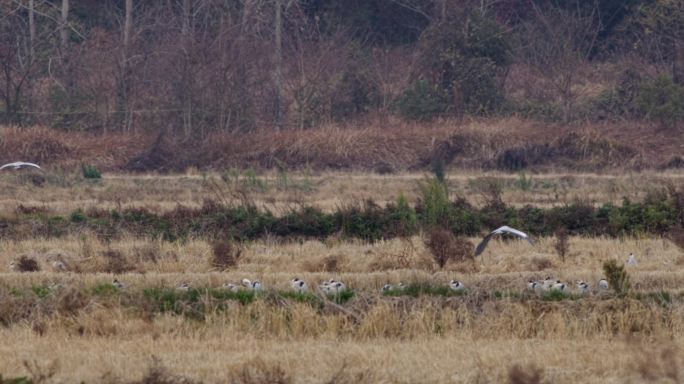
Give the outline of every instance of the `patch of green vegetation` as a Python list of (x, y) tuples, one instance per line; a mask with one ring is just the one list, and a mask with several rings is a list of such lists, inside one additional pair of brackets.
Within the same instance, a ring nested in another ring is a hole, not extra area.
[(111, 296), (116, 295), (120, 293), (120, 289), (114, 285), (110, 283), (103, 283), (97, 285), (92, 288), (92, 292), (94, 295), (101, 296)]
[(52, 293), (52, 291), (49, 287), (43, 286), (33, 286), (31, 289), (33, 293), (41, 299), (43, 299)]
[(4, 378), (1, 374), (0, 377), (0, 384), (33, 384), (33, 380), (30, 379), (26, 377), (24, 377)]
[(353, 290), (349, 289), (345, 289), (336, 293), (332, 293), (327, 295), (329, 299), (338, 304), (344, 304), (355, 296), (355, 292)]
[(449, 286), (433, 285), (426, 283), (413, 283), (405, 286), (401, 289), (396, 289), (383, 292), (383, 295), (388, 296), (405, 296), (416, 297), (424, 295), (437, 296), (461, 296), (466, 294), (466, 290), (458, 291), (452, 290)]
[(309, 292), (282, 291), (277, 294), (283, 298), (298, 302), (305, 303), (313, 305), (320, 303), (320, 298), (316, 294)]
[(258, 294), (254, 291), (242, 289), (237, 291), (233, 291), (225, 289), (219, 288), (212, 288), (207, 290), (208, 294), (212, 297), (219, 300), (234, 300), (238, 301), (242, 304), (245, 305), (253, 302), (257, 295)]
[(552, 289), (552, 290), (545, 292), (541, 295), (542, 300), (547, 301), (560, 301), (568, 299), (573, 299), (573, 295), (569, 293), (556, 289)]
[(87, 220), (87, 216), (80, 210), (75, 210), (77, 211), (72, 212), (70, 216), (70, 221), (73, 223), (81, 223), (86, 221)]
[(515, 183), (516, 187), (523, 191), (528, 191), (532, 189), (533, 183), (532, 177), (527, 177), (524, 172), (520, 172), (522, 173), (519, 173), (518, 178)]
[(88, 164), (83, 164), (82, 167), (82, 173), (84, 178), (86, 179), (93, 180), (97, 180), (101, 179), (101, 172), (95, 166)]

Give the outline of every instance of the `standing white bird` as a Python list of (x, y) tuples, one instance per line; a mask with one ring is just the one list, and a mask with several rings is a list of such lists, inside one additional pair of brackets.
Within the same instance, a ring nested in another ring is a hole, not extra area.
[(22, 168), (26, 168), (31, 167), (36, 168), (42, 170), (42, 168), (38, 165), (33, 163), (27, 162), (23, 162), (20, 161), (16, 162), (10, 163), (0, 166), (0, 170), (12, 168), (10, 169), (17, 170), (18, 170)]
[(582, 295), (589, 293), (590, 289), (590, 288), (589, 284), (584, 281), (578, 281), (577, 284), (578, 292)]
[(117, 279), (115, 278), (112, 283), (112, 285), (119, 289), (124, 289), (125, 287), (125, 285)]
[(598, 286), (599, 290), (607, 290), (609, 289), (609, 285), (608, 281), (604, 278), (601, 278), (598, 282)]
[(239, 287), (236, 285), (228, 282), (223, 284), (222, 288), (230, 291), (235, 292), (239, 290)]
[(631, 254), (630, 252), (629, 257), (626, 263), (626, 264), (630, 266), (635, 266), (637, 265), (637, 261), (635, 256), (632, 252)]
[(483, 252), (491, 238), (496, 235), (509, 234), (514, 235), (526, 240), (531, 244), (534, 245), (534, 241), (530, 237), (529, 235), (523, 232), (513, 228), (507, 226), (503, 226), (494, 230), (485, 236), (482, 240), (477, 246), (475, 252), (475, 256), (479, 255)]
[(181, 282), (176, 288), (177, 290), (182, 291), (188, 291), (190, 288), (190, 284), (186, 282)]
[(536, 291), (541, 289), (542, 288), (541, 284), (536, 281), (532, 280), (528, 280), (527, 287), (529, 290)]
[(306, 282), (298, 278), (295, 278), (290, 281), (290, 284), (292, 288), (295, 292), (301, 293), (309, 291), (308, 290), (308, 286)]
[(324, 294), (328, 294), (332, 293), (332, 289), (330, 285), (330, 282), (326, 281), (325, 281), (320, 284), (319, 283), (319, 288)]
[(52, 262), (52, 266), (55, 271), (62, 272), (67, 271), (68, 269), (67, 264), (60, 260), (55, 260)]
[(455, 280), (451, 280), (449, 285), (451, 290), (453, 290), (459, 292), (464, 290), (465, 288), (463, 283), (459, 281)]
[(256, 280), (252, 282), (252, 290), (257, 292), (262, 291), (263, 287), (261, 282), (258, 280)]
[(402, 283), (400, 283), (396, 285), (394, 285), (387, 283), (382, 287), (381, 292), (382, 293), (388, 292), (399, 291), (404, 289), (404, 284)]
[(559, 280), (557, 280), (552, 286), (552, 290), (557, 291), (563, 292), (567, 292), (568, 290), (568, 286), (564, 283), (563, 283)]
[(346, 285), (342, 282), (333, 280), (330, 281), (330, 286), (332, 290), (333, 293), (337, 294), (347, 289)]
[(555, 281), (548, 276), (543, 280), (542, 285), (542, 289), (546, 291), (550, 290), (555, 282)]
[(256, 291), (261, 291), (263, 287), (262, 288), (262, 283), (258, 280), (251, 281), (251, 280), (244, 278), (246, 279), (242, 279), (242, 285), (251, 290)]

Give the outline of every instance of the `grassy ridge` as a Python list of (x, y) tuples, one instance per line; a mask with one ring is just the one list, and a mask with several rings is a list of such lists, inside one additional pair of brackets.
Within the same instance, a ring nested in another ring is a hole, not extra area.
[(615, 236), (640, 233), (661, 234), (684, 225), (684, 193), (673, 191), (652, 194), (641, 202), (632, 202), (625, 199), (621, 205), (605, 204), (599, 207), (580, 202), (549, 208), (527, 206), (520, 208), (510, 207), (499, 201), (477, 208), (462, 200), (452, 202), (447, 199), (419, 201), (414, 208), (401, 199), (396, 203), (382, 207), (370, 201), (359, 204), (341, 207), (331, 214), (310, 206), (293, 209), (280, 217), (267, 210), (261, 210), (250, 204), (230, 206), (208, 201), (200, 208), (177, 207), (172, 211), (159, 214), (144, 208), (135, 208), (108, 211), (95, 209), (73, 211), (69, 216), (51, 215), (38, 209), (19, 214), (15, 217), (0, 218), (0, 235), (4, 238), (20, 239), (37, 236), (49, 238), (59, 237), (89, 229), (103, 239), (108, 240), (127, 234), (138, 236), (158, 237), (170, 241), (192, 238), (210, 238), (229, 237), (244, 240), (259, 238), (267, 234), (280, 237), (317, 238), (321, 239), (340, 233), (347, 237), (373, 241), (379, 239), (413, 235), (437, 222), (458, 234), (473, 235), (505, 223), (539, 236), (552, 234), (556, 228), (565, 227), (571, 234)]

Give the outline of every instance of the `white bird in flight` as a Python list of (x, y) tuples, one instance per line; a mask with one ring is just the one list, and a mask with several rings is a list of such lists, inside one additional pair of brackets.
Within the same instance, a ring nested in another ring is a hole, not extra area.
[(2, 170), (6, 168), (12, 168), (13, 170), (17, 170), (23, 168), (33, 167), (42, 170), (42, 168), (38, 165), (34, 163), (27, 162), (23, 162), (19, 161), (20, 162), (16, 162), (5, 164), (1, 166), (0, 165), (0, 170)]
[(479, 255), (483, 252), (491, 238), (495, 235), (510, 234), (514, 235), (526, 240), (531, 244), (534, 245), (534, 241), (530, 237), (529, 235), (523, 232), (513, 228), (507, 226), (503, 226), (494, 230), (484, 237), (482, 241), (477, 245), (475, 252), (475, 256)]

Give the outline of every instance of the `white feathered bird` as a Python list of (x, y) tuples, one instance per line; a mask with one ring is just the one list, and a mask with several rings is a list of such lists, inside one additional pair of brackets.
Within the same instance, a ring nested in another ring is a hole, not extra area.
[(292, 288), (295, 292), (301, 293), (309, 291), (308, 290), (308, 286), (306, 282), (298, 278), (295, 278), (290, 281), (290, 284)]
[(23, 162), (19, 161), (20, 162), (16, 162), (5, 164), (1, 166), (0, 165), (0, 170), (7, 169), (5, 168), (10, 168), (14, 170), (18, 170), (22, 168), (26, 168), (31, 167), (36, 168), (42, 170), (42, 168), (38, 165), (34, 163), (27, 162)]
[(514, 235), (523, 239), (527, 240), (530, 244), (534, 245), (534, 241), (530, 237), (529, 235), (519, 230), (507, 226), (503, 226), (494, 230), (485, 236), (481, 242), (477, 245), (475, 252), (475, 256), (479, 255), (483, 252), (491, 238), (496, 235), (509, 234)]

